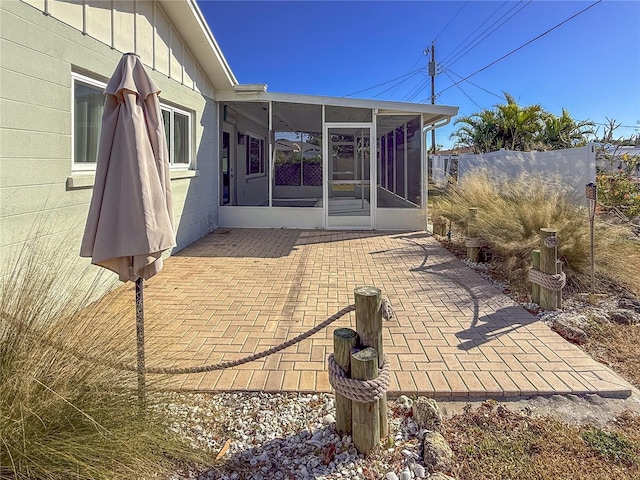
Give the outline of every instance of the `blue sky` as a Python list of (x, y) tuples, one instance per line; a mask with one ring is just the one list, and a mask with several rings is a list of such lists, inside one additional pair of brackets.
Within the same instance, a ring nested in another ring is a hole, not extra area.
[[(626, 126), (616, 131), (617, 136), (629, 136), (640, 129), (640, 2), (604, 0), (571, 20), (492, 66), (456, 86), (455, 82), (481, 69), (596, 2), (570, 1), (410, 1), (295, 2), (277, 1), (260, 2), (197, 0), (226, 58), (240, 83), (267, 83), (268, 91), (343, 97), (359, 91), (354, 97), (430, 103), (430, 80), (426, 73), (428, 58), (423, 52), (435, 38), (436, 58), (439, 72), (436, 78), (436, 104), (458, 106), (464, 116), (499, 103), (503, 90), (512, 94), (521, 105), (539, 104), (547, 110), (559, 115), (564, 107), (574, 118), (605, 124), (607, 116)], [(455, 129), (452, 125), (438, 130), (437, 142), (447, 148), (453, 144), (448, 135)], [(398, 77), (404, 77), (373, 89), (366, 89)]]

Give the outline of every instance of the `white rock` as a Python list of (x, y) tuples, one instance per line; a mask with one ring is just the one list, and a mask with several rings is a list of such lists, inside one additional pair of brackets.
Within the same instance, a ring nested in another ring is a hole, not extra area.
[(335, 423), (335, 418), (333, 415), (329, 414), (325, 415), (322, 420), (324, 425), (329, 425), (333, 423)]
[(411, 472), (408, 468), (406, 468), (400, 473), (399, 480), (411, 480), (412, 477)]
[(416, 477), (420, 479), (424, 478), (426, 473), (425, 467), (419, 464), (416, 463), (411, 466)]
[(388, 472), (386, 475), (386, 480), (399, 480), (398, 476), (393, 472)]

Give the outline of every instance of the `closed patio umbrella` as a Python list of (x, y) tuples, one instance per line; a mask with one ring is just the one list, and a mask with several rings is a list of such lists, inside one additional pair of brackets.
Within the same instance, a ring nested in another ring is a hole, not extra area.
[(136, 281), (136, 317), (138, 356), (138, 394), (142, 404), (144, 394), (144, 330), (143, 279), (149, 279), (162, 269), (162, 252), (176, 245), (172, 224), (172, 212), (168, 152), (158, 97), (160, 91), (147, 74), (138, 56), (130, 53), (123, 55), (107, 86), (94, 187), (80, 253), (84, 257), (91, 257), (93, 263), (117, 273), (122, 281)]

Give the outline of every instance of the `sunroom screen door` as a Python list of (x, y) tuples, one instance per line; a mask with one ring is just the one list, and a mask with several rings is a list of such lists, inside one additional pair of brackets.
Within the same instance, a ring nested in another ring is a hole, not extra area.
[(369, 228), (373, 227), (371, 200), (372, 196), (371, 187), (371, 169), (372, 147), (371, 142), (372, 134), (370, 126), (360, 127), (350, 127), (328, 127), (326, 133), (328, 152), (327, 158), (328, 164), (326, 169), (328, 177), (326, 184), (326, 210), (327, 228)]

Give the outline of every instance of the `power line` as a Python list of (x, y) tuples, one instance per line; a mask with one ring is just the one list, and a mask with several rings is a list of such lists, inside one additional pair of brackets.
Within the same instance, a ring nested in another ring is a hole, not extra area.
[(508, 17), (506, 18), (498, 25), (481, 38), (478, 38), (482, 35), (490, 28), (503, 18), (515, 8), (515, 6), (486, 29), (472, 41), (474, 43), (467, 46), (445, 65), (441, 68), (445, 69), (457, 62), (469, 53), (485, 40), (488, 38), (502, 26), (529, 5), (533, 1), (530, 0), (523, 5), (516, 11)]
[(495, 14), (505, 5), (509, 2), (505, 1), (495, 10), (474, 30), (457, 45), (451, 51), (441, 62), (444, 63), (452, 56), (458, 53), (458, 48), (460, 47), (476, 32)]
[(449, 21), (439, 32), (434, 38), (434, 42), (440, 34), (447, 28), (460, 13), (466, 6), (469, 2), (467, 0), (457, 12)]
[[(459, 86), (461, 85), (456, 85), (459, 90), (472, 102), (479, 108), (482, 109), (482, 107), (476, 102)], [(454, 81), (447, 71), (443, 72), (453, 81)]]
[(402, 79), (422, 70), (422, 68), (417, 69), (395, 78), (367, 88), (342, 96), (345, 97), (349, 97), (366, 91), (371, 90), (395, 81)]
[(456, 83), (451, 85), (440, 91), (439, 95), (449, 89), (479, 73), (496, 64), (497, 63), (513, 54), (556, 29), (598, 4), (602, 2), (602, 0), (597, 0), (596, 2), (551, 28), (501, 57), (464, 78)]
[(411, 93), (404, 97), (403, 101), (409, 102), (411, 101), (426, 87), (430, 80), (429, 78), (426, 78), (416, 86)]
[(411, 75), (404, 78), (395, 84), (380, 92), (374, 96), (373, 96), (369, 98), (374, 99), (387, 92), (392, 89), (396, 88), (403, 83), (421, 71), (417, 70)]
[[(514, 3), (512, 7), (508, 10), (499, 18), (481, 32), (468, 43), (468, 44), (461, 48), (459, 52), (455, 54), (451, 60), (447, 60), (452, 56), (447, 57), (442, 63), (444, 68), (455, 63), (493, 34), (497, 30), (519, 13), (531, 2), (531, 0), (525, 4), (518, 10), (507, 17), (511, 12), (517, 8), (523, 2)], [(486, 32), (502, 20), (503, 19), (505, 20), (488, 33)]]
[[(490, 91), (469, 80), (463, 80), (470, 84), (502, 100), (504, 100), (504, 95), (500, 95)], [(451, 69), (447, 69), (447, 70), (443, 72), (445, 73), (449, 72), (457, 76), (458, 78), (462, 79), (464, 78), (460, 75), (454, 72)]]

